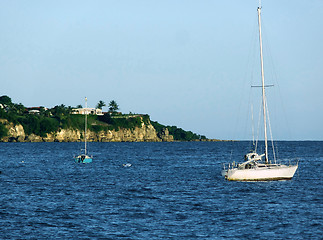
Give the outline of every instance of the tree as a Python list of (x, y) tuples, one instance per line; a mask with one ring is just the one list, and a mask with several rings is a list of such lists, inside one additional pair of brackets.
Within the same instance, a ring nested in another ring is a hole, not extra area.
[(109, 111), (113, 112), (117, 112), (115, 111), (119, 110), (119, 107), (116, 101), (115, 100), (111, 100), (113, 101), (110, 101), (109, 106)]
[(0, 125), (0, 139), (8, 135), (8, 130), (1, 122)]
[(4, 95), (0, 97), (0, 102), (1, 104), (12, 105), (12, 101), (11, 98), (5, 95)]
[(26, 109), (26, 108), (23, 104), (19, 103), (20, 104), (13, 104), (15, 110), (17, 114), (21, 114), (20, 115), (24, 113)]
[(101, 111), (103, 107), (107, 105), (101, 100), (100, 100), (96, 106), (97, 109), (101, 109)]
[(65, 115), (65, 116), (71, 113), (72, 109), (72, 107), (68, 106), (70, 107), (67, 107), (63, 104), (59, 105), (58, 105), (51, 109), (51, 111), (54, 116), (58, 116)]

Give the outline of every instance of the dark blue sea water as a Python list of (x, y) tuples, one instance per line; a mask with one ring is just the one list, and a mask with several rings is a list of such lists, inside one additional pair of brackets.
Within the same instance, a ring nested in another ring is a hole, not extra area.
[[(298, 157), (300, 161), (299, 169), (292, 181), (264, 182), (227, 182), (221, 175), (221, 164), (232, 160), (232, 150), (244, 153), (247, 143), (241, 142), (177, 142), (173, 143), (90, 143), (90, 149), (95, 158), (92, 164), (77, 164), (73, 162), (73, 155), (79, 153), (80, 143), (0, 143), (0, 221), (1, 239), (323, 239), (323, 142), (281, 142), (279, 148), (282, 157)], [(122, 167), (126, 163), (131, 163), (132, 167)]]

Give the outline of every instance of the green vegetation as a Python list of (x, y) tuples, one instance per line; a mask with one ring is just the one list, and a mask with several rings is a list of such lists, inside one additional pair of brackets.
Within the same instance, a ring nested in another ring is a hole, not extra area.
[(197, 140), (206, 139), (206, 137), (194, 133), (190, 131), (186, 131), (182, 129), (175, 126), (165, 126), (155, 121), (151, 121), (151, 123), (159, 134), (166, 128), (169, 130), (169, 134), (174, 136), (174, 140), (179, 141), (192, 141)]
[(3, 96), (1, 96), (0, 99), (0, 103), (6, 105), (11, 105), (12, 103), (12, 102), (11, 98), (5, 95)]
[[(43, 137), (45, 137), (47, 133), (53, 133), (58, 131), (61, 129), (77, 129), (83, 131), (85, 122), (84, 119), (84, 115), (76, 114), (72, 114), (73, 108), (62, 104), (50, 109), (44, 107), (30, 108), (28, 109), (21, 104), (12, 103), (11, 98), (7, 96), (0, 96), (0, 119), (6, 119), (14, 124), (20, 124), (23, 126), (24, 130), (27, 135), (34, 134)], [(146, 125), (152, 124), (158, 133), (162, 133), (165, 128), (168, 128), (170, 134), (174, 136), (174, 140), (181, 141), (188, 141), (204, 139), (207, 137), (198, 135), (190, 131), (185, 131), (182, 129), (175, 126), (165, 126), (157, 122), (151, 121), (149, 115), (133, 114), (125, 114), (117, 113), (119, 106), (113, 99), (109, 104), (109, 108), (110, 112), (101, 116), (95, 115), (88, 115), (87, 125), (88, 129), (95, 132), (111, 130), (130, 129), (140, 128), (143, 122)], [(0, 123), (0, 139), (8, 135), (8, 130), (4, 125)], [(101, 108), (106, 105), (102, 100), (96, 105)]]
[(0, 139), (7, 136), (8, 134), (8, 130), (1, 122), (0, 124)]
[[(71, 114), (73, 108), (62, 104), (58, 105), (51, 109), (46, 110), (44, 107), (39, 107), (36, 114), (30, 114), (22, 104), (14, 104), (8, 96), (2, 96), (0, 99), (0, 103), (4, 107), (0, 109), (0, 119), (6, 119), (14, 124), (21, 124), (23, 127), (26, 134), (34, 134), (43, 137), (45, 137), (47, 133), (51, 133), (56, 132), (60, 129), (65, 129), (69, 128), (83, 130), (85, 122), (84, 115), (76, 114)], [(149, 115), (142, 115), (121, 115), (115, 114), (119, 107), (115, 101), (111, 101), (109, 105), (111, 110), (113, 110), (112, 117), (109, 113), (102, 116), (92, 115), (88, 115), (88, 129), (95, 132), (111, 130), (117, 130), (124, 128), (129, 129), (133, 129), (137, 127), (141, 127), (142, 119), (146, 125), (149, 123)], [(0, 128), (0, 138), (7, 135), (7, 130), (1, 123)], [(105, 106), (104, 102), (100, 101), (97, 105), (101, 107)]]
[(109, 106), (109, 111), (112, 112), (117, 112), (119, 109), (119, 107), (116, 101), (115, 100), (111, 100), (113, 101), (110, 101)]
[(27, 116), (20, 116), (18, 117), (18, 121), (23, 127), (26, 134), (35, 134), (45, 138), (47, 132), (48, 133), (49, 133), (57, 131), (59, 127), (59, 123), (56, 118), (51, 118), (43, 116), (29, 115), (25, 115)]
[(96, 108), (101, 109), (101, 111), (103, 107), (107, 105), (103, 102), (105, 101), (100, 100), (96, 106)]
[[(140, 116), (131, 116), (127, 115), (115, 116), (111, 116), (110, 114), (106, 114), (98, 117), (98, 120), (109, 125), (108, 130), (115, 130), (117, 131), (122, 128), (131, 129), (133, 129), (137, 127), (141, 127), (141, 125), (142, 121)], [(146, 125), (145, 119), (149, 118), (149, 116), (147, 115), (143, 115), (143, 120)]]

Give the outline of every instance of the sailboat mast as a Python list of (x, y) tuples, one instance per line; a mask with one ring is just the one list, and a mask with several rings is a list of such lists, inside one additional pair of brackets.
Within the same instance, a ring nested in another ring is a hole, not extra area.
[(267, 133), (266, 114), (266, 104), (265, 87), (264, 72), (263, 53), (262, 44), (261, 25), (261, 6), (259, 6), (257, 10), (258, 12), (258, 17), (259, 33), (260, 51), (261, 65), (261, 69), (262, 87), (262, 95), (263, 113), (264, 128), (265, 146), (265, 162), (268, 163), (268, 152)]
[(85, 135), (84, 133), (85, 137), (85, 156), (87, 153), (87, 99), (85, 96)]

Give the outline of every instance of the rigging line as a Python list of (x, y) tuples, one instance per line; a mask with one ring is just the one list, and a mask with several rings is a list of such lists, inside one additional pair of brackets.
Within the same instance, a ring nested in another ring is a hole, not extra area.
[[(231, 133), (232, 138), (235, 135), (233, 134), (237, 132), (237, 131), (240, 118), (239, 117), (241, 111), (242, 97), (240, 94), (240, 100), (238, 106), (237, 113), (238, 111), (238, 116), (235, 121), (234, 126), (232, 129), (233, 129), (233, 133)], [(231, 141), (231, 150), (230, 161), (231, 161), (233, 156), (234, 146), (235, 145), (234, 141)], [(239, 141), (238, 144), (239, 146)]]
[[(251, 72), (250, 70), (250, 95), (248, 96), (251, 98), (255, 98), (254, 94), (251, 94), (253, 92), (252, 90), (252, 86), (255, 81), (255, 76), (259, 74), (256, 71), (256, 66), (258, 63), (258, 54), (257, 47), (255, 47), (258, 43), (258, 27), (257, 20), (253, 21), (254, 22), (252, 38), (250, 50), (251, 49), (250, 53), (251, 55), (250, 65), (249, 65)], [(253, 146), (252, 146), (254, 151), (257, 151), (259, 136), (259, 120), (258, 122), (258, 126), (257, 128), (254, 120), (254, 114), (253, 100), (249, 99), (249, 104), (247, 105), (250, 105), (252, 110), (251, 113), (252, 113), (251, 118), (252, 116), (251, 122), (252, 128)], [(256, 126), (257, 130), (257, 132), (256, 133), (255, 128)], [(259, 18), (255, 16), (257, 18), (255, 19)], [(248, 116), (250, 116), (249, 113)]]
[(274, 92), (277, 94), (278, 94), (278, 99), (281, 112), (282, 110), (283, 119), (284, 117), (284, 122), (287, 132), (288, 137), (291, 138), (291, 134), (290, 125), (288, 120), (289, 120), (286, 113), (287, 113), (285, 105), (285, 101), (283, 99), (283, 95), (281, 90), (280, 85), (278, 80), (276, 67), (272, 58), (271, 53), (270, 55), (270, 59), (272, 63), (272, 65), (273, 71), (272, 69), (273, 79), (275, 84), (276, 85), (278, 90)]
[(258, 121), (257, 134), (255, 151), (257, 151), (258, 144), (260, 133), (261, 117), (262, 103), (260, 100), (260, 106), (258, 116)]
[[(258, 38), (257, 31), (257, 24), (255, 20), (254, 22), (253, 31), (252, 35), (252, 39), (250, 42), (248, 58), (248, 62), (247, 69), (249, 69), (254, 70), (258, 57), (256, 49), (256, 47), (254, 47), (257, 43), (257, 36)], [(250, 86), (252, 86), (252, 83), (254, 79), (254, 73), (253, 71), (249, 71), (251, 72), (250, 81)], [(246, 79), (248, 78), (246, 77), (245, 77)]]
[[(284, 123), (286, 127), (288, 137), (291, 138), (290, 124), (288, 124), (289, 120), (289, 119), (286, 114), (286, 110), (285, 105), (283, 99), (284, 94), (283, 96), (278, 80), (277, 73), (277, 65), (275, 61), (273, 61), (273, 52), (271, 48), (270, 39), (267, 35), (266, 23), (266, 19), (262, 22), (263, 30), (263, 34), (264, 48), (265, 54), (269, 57), (265, 58), (268, 60), (269, 69), (267, 66), (267, 75), (268, 77), (268, 73), (275, 86), (278, 86), (278, 92), (279, 97), (275, 99), (279, 99), (278, 105), (283, 112)], [(272, 143), (273, 148), (276, 147), (273, 150), (275, 161), (280, 158), (279, 157), (278, 153), (279, 155), (278, 147), (279, 143), (278, 141), (274, 142), (273, 143), (272, 132), (271, 133)], [(279, 121), (274, 121), (274, 123), (281, 122), (277, 119), (275, 119)], [(274, 117), (277, 118), (276, 114), (274, 114)], [(277, 104), (275, 100), (275, 102), (274, 101), (276, 107)], [(274, 91), (274, 93), (277, 93), (277, 91)], [(266, 111), (269, 111), (268, 107)], [(270, 126), (270, 130), (271, 132), (271, 128)], [(269, 117), (268, 120), (270, 121)]]
[(253, 146), (255, 146), (255, 142), (254, 129), (254, 125), (253, 110), (253, 105), (251, 102), (251, 111), (252, 125), (251, 123), (252, 127), (252, 132), (253, 142)]
[[(263, 39), (265, 44), (264, 45), (264, 49), (267, 56), (268, 62), (271, 67), (272, 68), (269, 68), (267, 67), (267, 76), (268, 74), (269, 73), (272, 79), (275, 80), (277, 79), (277, 75), (275, 69), (276, 71), (275, 62), (273, 60), (271, 46), (269, 39), (270, 40), (267, 36), (266, 25), (264, 22), (263, 27)], [(268, 70), (269, 70), (271, 71), (268, 72)], [(267, 65), (268, 67), (268, 64)]]
[[(243, 91), (246, 90), (248, 86), (252, 85), (253, 79), (254, 79), (254, 75), (253, 71), (249, 71), (255, 69), (255, 54), (256, 50), (255, 47), (254, 47), (257, 41), (257, 26), (256, 21), (252, 21), (254, 25), (252, 34), (249, 38), (249, 45), (247, 59), (245, 66), (246, 71), (244, 71), (243, 78), (242, 88), (242, 92), (249, 92), (248, 96), (249, 96), (247, 108), (249, 111), (249, 108), (251, 100), (251, 88), (248, 87), (248, 91)], [(240, 94), (240, 100), (238, 106), (238, 112), (237, 116), (233, 130), (234, 130), (233, 133), (237, 133), (238, 125), (240, 124), (245, 125), (244, 130), (242, 127), (241, 137), (246, 140), (246, 139), (250, 141), (250, 133), (249, 131), (247, 135), (247, 125), (250, 118), (250, 114), (245, 115), (245, 111), (243, 111), (246, 118), (245, 123), (241, 123), (241, 117), (242, 107), (242, 103), (246, 103), (246, 95), (244, 94)], [(236, 148), (233, 147), (235, 143), (232, 140), (231, 145), (232, 153), (233, 155), (233, 152)], [(246, 109), (245, 106), (244, 109)], [(234, 134), (231, 135), (234, 136)]]
[[(249, 123), (250, 120), (249, 119), (251, 113), (252, 115), (252, 109), (250, 114), (250, 108), (248, 107), (247, 110), (248, 108), (248, 113), (246, 117), (244, 129), (244, 135), (246, 136), (248, 136), (246, 135), (250, 136), (250, 132), (247, 134), (247, 129), (251, 129), (248, 127), (250, 127), (248, 123)], [(247, 106), (251, 106), (252, 104), (251, 97), (252, 99), (251, 94), (251, 89), (249, 89), (249, 93), (248, 96), (249, 94), (248, 104)]]
[[(247, 68), (249, 73), (247, 74), (247, 70), (245, 74), (245, 79), (249, 79), (249, 86), (252, 86), (254, 79), (254, 71), (256, 63), (256, 48), (252, 46), (255, 46), (257, 42), (257, 25), (255, 20), (254, 24), (252, 36), (250, 43), (249, 49), (248, 60)], [(250, 120), (250, 115), (251, 117), (252, 133), (252, 144), (253, 144), (252, 148), (256, 147), (255, 146), (255, 136), (254, 127), (253, 112), (252, 95), (252, 88), (249, 88), (249, 94), (248, 105), (247, 105), (249, 110), (248, 112), (246, 124), (245, 129), (245, 133), (247, 128), (248, 130), (249, 128), (247, 124)], [(250, 114), (250, 109), (249, 107), (251, 107), (251, 116)], [(249, 78), (247, 75), (250, 75)], [(250, 133), (249, 131), (248, 136)]]
[(267, 100), (266, 103), (266, 107), (267, 115), (269, 130), (271, 139), (273, 154), (275, 165), (276, 163), (276, 157), (274, 144), (272, 132), (270, 119), (269, 110), (267, 103)]
[[(238, 122), (240, 121), (239, 120), (241, 119), (240, 115), (241, 116), (242, 103), (246, 101), (243, 101), (243, 97), (242, 95), (244, 94), (241, 94), (240, 99), (238, 106), (238, 115), (236, 119), (236, 122), (234, 128), (234, 133), (238, 132), (236, 131), (238, 127), (239, 124), (243, 124)], [(247, 128), (245, 125), (244, 130), (244, 132), (242, 137), (245, 137), (246, 129)], [(250, 98), (249, 96), (248, 103), (250, 102)], [(244, 84), (243, 88), (245, 88), (245, 85), (247, 84)]]
[[(253, 84), (255, 76), (255, 67), (257, 62), (256, 60), (258, 56), (256, 51), (257, 48), (253, 47), (257, 44), (257, 39), (258, 37), (257, 32), (258, 28), (257, 25), (257, 21), (253, 21), (253, 25), (254, 23), (252, 34), (250, 38), (248, 52), (248, 59), (246, 69), (244, 76), (245, 83), (248, 82), (250, 87)], [(250, 107), (252, 102), (252, 90), (249, 86), (249, 93), (248, 96), (249, 96), (247, 108), (248, 110), (248, 114), (246, 115), (246, 119), (244, 129), (243, 136), (249, 140), (250, 144), (253, 144), (252, 149), (256, 148), (255, 147), (254, 141), (255, 137), (254, 128), (254, 122), (251, 122), (253, 128), (253, 132), (251, 133), (250, 133)], [(251, 142), (250, 134), (253, 134), (252, 135), (253, 138), (253, 142)], [(252, 114), (253, 112), (253, 106), (252, 108)], [(247, 81), (248, 78), (249, 81)]]
[(278, 94), (278, 98), (280, 109), (282, 112), (283, 121), (286, 129), (288, 138), (291, 138), (291, 130), (289, 122), (290, 122), (289, 118), (287, 117), (285, 103), (283, 100), (283, 95), (278, 81), (277, 70), (277, 66), (273, 60), (273, 53), (270, 42), (270, 38), (267, 37), (266, 24), (263, 20), (263, 41), (265, 42), (264, 47), (265, 52), (267, 55), (268, 62), (267, 66), (271, 66), (266, 68), (266, 69), (271, 71), (267, 71), (270, 75), (273, 82), (278, 88), (278, 89), (279, 90), (274, 92)]
[[(237, 111), (238, 113), (234, 126), (233, 131), (234, 132), (232, 133), (236, 133), (238, 128), (241, 113), (242, 105), (243, 102), (246, 102), (244, 101), (243, 100), (243, 94), (240, 94), (240, 97)], [(247, 79), (246, 74), (247, 76), (246, 72), (245, 72), (242, 83), (242, 89), (246, 89), (246, 83), (245, 79)], [(250, 54), (249, 54), (247, 63), (247, 67), (246, 67), (247, 69), (250, 61)], [(233, 136), (235, 134), (232, 134), (232, 135)]]
[[(250, 45), (248, 51), (249, 49), (248, 54), (247, 65), (245, 69), (249, 71), (245, 71), (243, 80), (243, 90), (246, 89), (246, 84), (248, 81), (245, 80), (249, 79), (249, 84), (250, 82), (249, 86), (251, 86), (253, 81), (254, 81), (254, 77), (255, 73), (254, 72), (256, 63), (256, 59), (257, 59), (258, 59), (258, 54), (256, 58), (256, 48), (254, 47), (257, 43), (258, 36), (257, 33), (258, 29), (257, 25), (257, 21), (252, 21), (254, 25), (252, 34), (250, 37), (250, 41), (248, 41)], [(248, 121), (250, 121), (250, 114), (249, 112), (246, 116), (245, 126), (246, 126), (242, 137), (244, 138), (248, 135), (249, 136), (250, 136), (250, 132), (247, 134), (247, 130)], [(240, 114), (242, 110), (241, 109), (241, 104), (245, 101), (239, 101), (239, 105), (238, 112), (238, 117), (235, 124), (234, 129), (236, 130), (240, 119), (241, 119)], [(251, 93), (251, 88), (249, 88), (249, 95), (248, 104), (247, 106), (250, 106), (251, 98), (252, 98)], [(247, 137), (249, 141), (250, 143), (250, 137), (248, 137)], [(233, 147), (233, 143), (235, 142), (232, 142), (232, 148), (234, 151)], [(241, 100), (243, 96), (241, 95), (240, 95)], [(250, 110), (250, 108), (248, 107), (246, 108)], [(238, 131), (233, 131), (236, 132)], [(256, 148), (257, 150), (257, 145)]]
[[(247, 79), (249, 79), (249, 86), (252, 85), (253, 79), (254, 79), (254, 75), (253, 71), (248, 71), (253, 69), (254, 69), (255, 63), (255, 48), (253, 47), (257, 41), (257, 28), (256, 21), (252, 21), (254, 22), (253, 32), (250, 38), (252, 40), (247, 42), (251, 43), (250, 44), (248, 53), (248, 57), (247, 61), (246, 68), (245, 68), (247, 71), (245, 71), (243, 80), (244, 84), (243, 89), (246, 89), (246, 83), (248, 82)], [(247, 135), (247, 129), (249, 129), (248, 124), (247, 126), (250, 117), (250, 113), (248, 110), (248, 114), (246, 116), (245, 126), (243, 134), (244, 138), (246, 138), (251, 139), (246, 135), (250, 136), (250, 131)], [(250, 110), (249, 108), (251, 101), (251, 90), (249, 87), (249, 92), (248, 96), (249, 96), (248, 102), (247, 109)], [(240, 104), (243, 102), (241, 100)], [(240, 115), (241, 114), (237, 115), (240, 116)]]
[(258, 56), (257, 47), (255, 47), (258, 43), (258, 28), (257, 21), (254, 21), (253, 32), (253, 36), (250, 49), (251, 49), (250, 54), (251, 52), (251, 57), (250, 66), (249, 66), (251, 70), (250, 73), (251, 73), (250, 80), (250, 86), (252, 86), (255, 78), (253, 77), (256, 75), (255, 70), (258, 69), (256, 66), (258, 63)]

